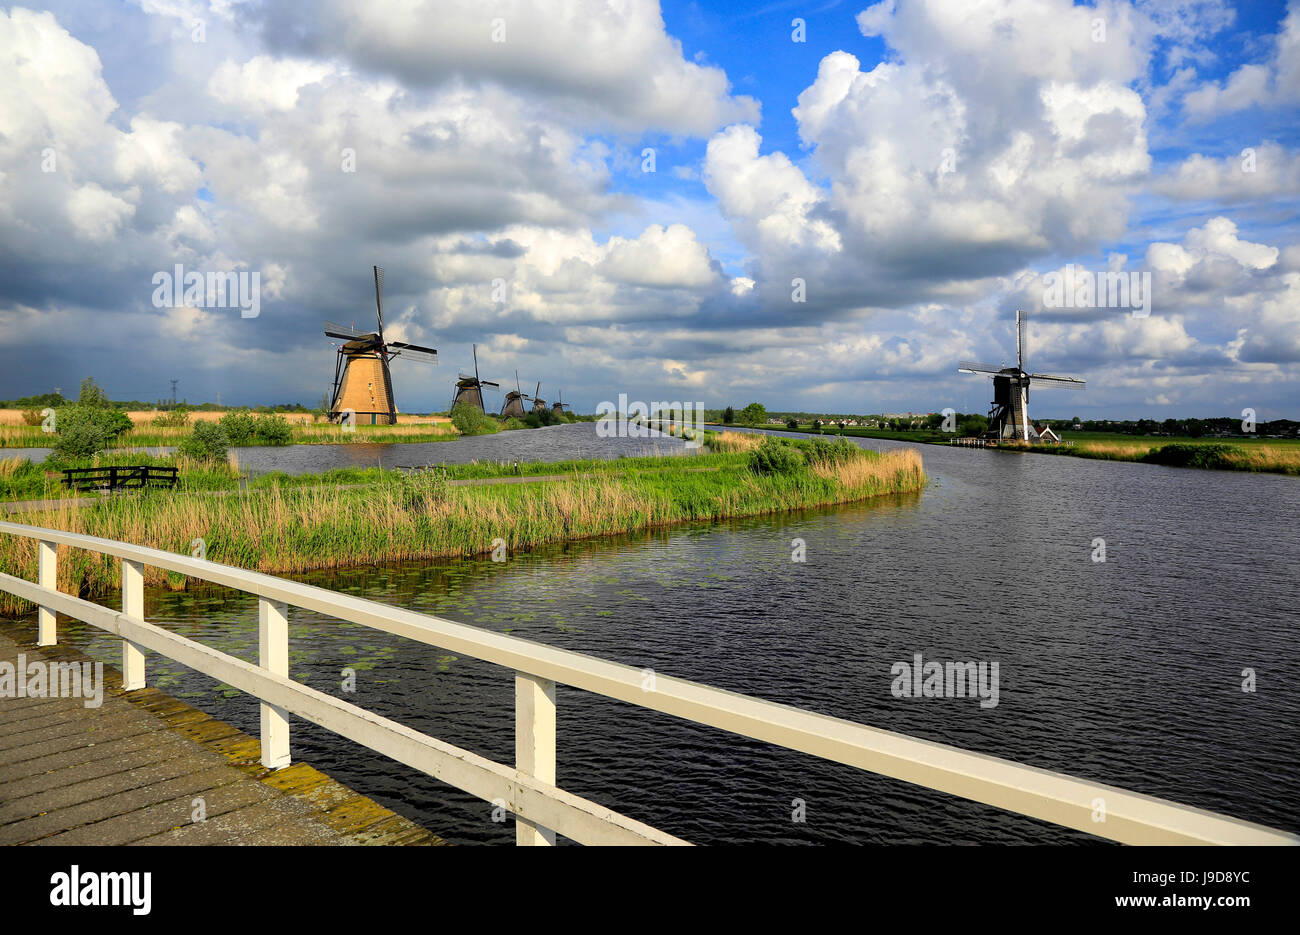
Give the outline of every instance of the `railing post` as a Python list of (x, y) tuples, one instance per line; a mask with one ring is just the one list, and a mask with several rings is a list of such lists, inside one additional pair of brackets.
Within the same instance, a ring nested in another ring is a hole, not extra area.
[[(37, 543), (38, 553), (38, 586), (57, 590), (57, 547), (55, 543), (42, 540)], [(56, 612), (52, 609), (40, 606), (38, 610), (38, 646), (50, 646), (57, 644)]]
[[(124, 614), (143, 622), (144, 616), (143, 563), (123, 559), (121, 571), (122, 606)], [(145, 688), (145, 657), (142, 649), (124, 638), (122, 642), (122, 674), (123, 690), (128, 691)]]
[[(539, 678), (517, 671), (515, 675), (516, 715), (516, 770), (521, 774), (528, 775), (553, 785), (556, 781), (556, 730), (555, 681)], [(516, 844), (522, 846), (546, 846), (555, 844), (555, 831), (538, 826), (517, 813), (516, 818)]]
[[(259, 665), (272, 674), (288, 676), (288, 604), (259, 597)], [(289, 724), (287, 713), (283, 708), (262, 702), (260, 708), (261, 764), (270, 769), (280, 769), (290, 765)]]

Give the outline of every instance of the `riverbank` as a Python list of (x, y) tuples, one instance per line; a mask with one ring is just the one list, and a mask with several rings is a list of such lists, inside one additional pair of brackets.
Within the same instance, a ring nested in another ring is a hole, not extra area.
[[(252, 437), (239, 442), (245, 446), (277, 446), (285, 444), (325, 445), (330, 444), (418, 443), (456, 440), (461, 435), (448, 419), (435, 419), (425, 422), (400, 423), (396, 425), (369, 425), (359, 424), (349, 428), (323, 421), (317, 422), (291, 421), (289, 440), (271, 442)], [(193, 425), (159, 426), (140, 422), (113, 441), (112, 448), (176, 447), (193, 433)], [(0, 448), (42, 448), (51, 446), (55, 437), (36, 425), (0, 425)]]
[[(1136, 462), (1204, 469), (1272, 473), (1300, 476), (1300, 440), (1285, 439), (1160, 437), (1078, 432), (1068, 432), (1064, 438), (1072, 444), (1053, 445), (1009, 442), (987, 449), (1006, 452), (1060, 455), (1094, 459)], [(833, 438), (843, 436), (912, 442), (918, 444), (949, 445), (953, 435), (930, 430), (901, 431), (849, 428), (842, 430), (837, 427), (823, 431), (823, 437)], [(759, 428), (773, 432), (796, 432), (814, 434), (810, 425), (794, 430), (786, 426), (764, 425)]]
[[(448, 465), (448, 471), (361, 471), (372, 482), (359, 487), (320, 481), (263, 479), (260, 486), (227, 497), (154, 492), (110, 497), (78, 509), (66, 498), (57, 508), (22, 515), (27, 524), (74, 531), (190, 554), (200, 539), (207, 558), (227, 564), (273, 573), (411, 559), (439, 558), (528, 549), (543, 544), (617, 534), (680, 523), (759, 515), (850, 502), (884, 494), (918, 491), (926, 482), (920, 455), (913, 451), (879, 453), (846, 444), (765, 442), (761, 436), (712, 436), (708, 453), (691, 458), (657, 457), (579, 463), (583, 472), (546, 483), (452, 486), (447, 481), (458, 473), (513, 474), (513, 465)], [(59, 588), (73, 594), (100, 595), (119, 587), (119, 564), (87, 553), (60, 548)], [(33, 541), (0, 535), (0, 570), (31, 579), (35, 573), (35, 545)], [(183, 589), (184, 578), (148, 568), (146, 583)], [(519, 465), (521, 474), (558, 474), (556, 463)], [(5, 612), (25, 608), (6, 597)], [(757, 457), (779, 448), (780, 458)]]

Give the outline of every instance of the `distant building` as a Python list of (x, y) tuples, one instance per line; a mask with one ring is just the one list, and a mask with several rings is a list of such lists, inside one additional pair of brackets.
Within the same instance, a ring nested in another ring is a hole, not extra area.
[(1035, 426), (1038, 436), (1037, 440), (1041, 443), (1057, 444), (1061, 441), (1060, 437), (1054, 432), (1050, 426), (1042, 425)]

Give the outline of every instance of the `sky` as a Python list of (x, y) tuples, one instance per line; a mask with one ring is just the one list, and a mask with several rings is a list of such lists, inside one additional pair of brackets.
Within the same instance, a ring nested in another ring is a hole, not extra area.
[[(1085, 378), (1085, 392), (1035, 391), (1036, 414), (1106, 418), (1236, 415), (1250, 407), (1259, 419), (1300, 418), (1300, 2), (990, 0), (704, 2), (487, 0), (109, 0), (0, 8), (0, 399), (74, 388), (89, 374), (115, 399), (183, 398), (235, 405), (318, 402), (333, 380), (335, 351), (324, 321), (374, 328), (372, 264), (385, 267), (385, 337), (437, 347), (440, 363), (393, 362), (394, 390), (402, 412), (444, 410), (476, 343), (482, 377), (522, 385), (591, 413), (603, 400), (686, 401), (820, 412), (988, 411), (992, 381), (957, 371), (958, 361), (1014, 362), (1016, 309), (1026, 314), (1026, 369)], [(160, 299), (159, 275), (182, 272), (258, 274), (257, 316), (228, 301)], [(1053, 288), (1111, 274), (1111, 295)]]

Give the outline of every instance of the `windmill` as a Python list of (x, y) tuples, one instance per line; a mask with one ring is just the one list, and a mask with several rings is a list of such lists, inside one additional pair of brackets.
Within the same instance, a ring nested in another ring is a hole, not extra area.
[(372, 424), (397, 424), (397, 410), (392, 388), (390, 361), (399, 356), (412, 360), (430, 363), (437, 363), (437, 350), (430, 348), (398, 341), (387, 342), (384, 338), (382, 312), (383, 268), (374, 266), (377, 323), (377, 331), (361, 332), (352, 327), (327, 321), (324, 333), (345, 342), (337, 348), (336, 366), (329, 415), (331, 421), (340, 421), (349, 409), (360, 422)]
[(484, 387), (499, 389), (499, 383), (490, 381), (480, 381), (477, 363), (477, 344), (473, 347), (474, 361), (474, 376), (470, 376), (460, 373), (451, 405), (451, 409), (460, 404), (465, 404), (475, 407), (481, 412), (485, 412), (482, 393)]
[(502, 418), (513, 417), (521, 419), (525, 417), (523, 401), (532, 399), (520, 391), (518, 373), (516, 369), (516, 390), (507, 392), (501, 413)]
[(1084, 389), (1085, 381), (1079, 378), (1041, 374), (1029, 374), (1023, 367), (1024, 335), (1024, 318), (1021, 311), (1017, 310), (1016, 321), (1017, 343), (1017, 365), (1013, 367), (999, 367), (967, 361), (959, 362), (959, 372), (990, 375), (994, 382), (994, 397), (989, 415), (989, 427), (985, 437), (1029, 441), (1038, 439), (1038, 430), (1029, 422), (1028, 411), (1029, 387), (1033, 384), (1079, 390)]
[(557, 402), (553, 404), (552, 409), (554, 413), (559, 414), (563, 412), (566, 406), (562, 401), (562, 391), (557, 393)]
[(539, 396), (540, 388), (540, 381), (538, 381), (533, 398), (534, 405), (532, 409), (533, 412), (538, 412), (546, 410), (546, 401)]

